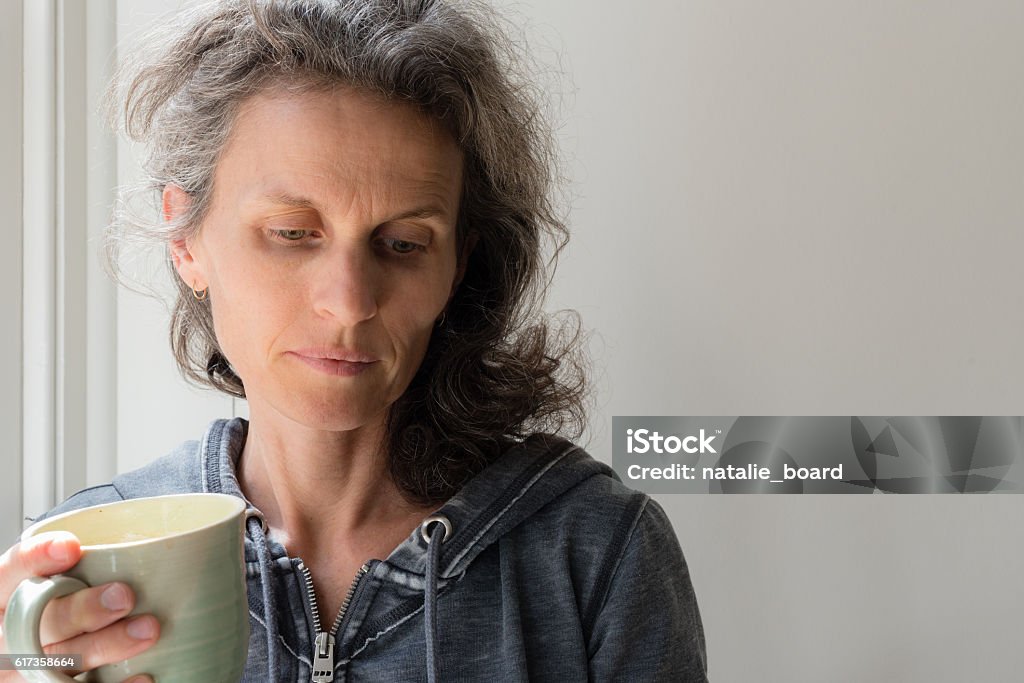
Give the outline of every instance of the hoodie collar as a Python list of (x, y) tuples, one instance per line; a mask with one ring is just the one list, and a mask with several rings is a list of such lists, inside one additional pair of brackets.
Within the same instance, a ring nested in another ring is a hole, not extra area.
[[(452, 534), (443, 541), (439, 562), (439, 578), (447, 579), (462, 573), (480, 552), (544, 506), (587, 478), (600, 473), (615, 477), (610, 467), (594, 459), (577, 446), (560, 437), (542, 434), (535, 434), (512, 448), (474, 477), (435, 513), (446, 517), (452, 524)], [(200, 444), (200, 458), (203, 475), (203, 490), (245, 497), (238, 484), (237, 466), (246, 438), (249, 423), (243, 418), (213, 421)], [(419, 526), (385, 559), (388, 563), (408, 572), (420, 575), (426, 575), (428, 545)], [(279, 543), (267, 537), (268, 549), (274, 559), (287, 556), (286, 549)], [(255, 510), (254, 506), (247, 500), (248, 507)]]

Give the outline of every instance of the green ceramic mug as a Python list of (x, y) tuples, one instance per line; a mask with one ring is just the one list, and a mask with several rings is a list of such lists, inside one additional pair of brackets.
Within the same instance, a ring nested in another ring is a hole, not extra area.
[(139, 498), (77, 510), (49, 518), (29, 527), (22, 535), (23, 541), (40, 533), (59, 530), (73, 532), (82, 542), (82, 556), (78, 563), (63, 575), (23, 580), (10, 599), (4, 621), (4, 632), (9, 653), (43, 655), (38, 631), (42, 612), (49, 600), (92, 586), (117, 580), (130, 584), (137, 597), (132, 614), (152, 614), (161, 622), (161, 636), (152, 647), (130, 659), (100, 667), (73, 679), (54, 670), (21, 670), (21, 675), (34, 683), (89, 681), (93, 683), (118, 683), (133, 675), (147, 673), (160, 683), (238, 683), (243, 673), (247, 656), (249, 629), (243, 548), (245, 503), (240, 497), (201, 493)]

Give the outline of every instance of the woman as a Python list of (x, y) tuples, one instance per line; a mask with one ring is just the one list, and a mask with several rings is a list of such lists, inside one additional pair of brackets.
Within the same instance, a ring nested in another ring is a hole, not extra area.
[[(439, 1), (239, 0), (218, 3), (187, 15), (162, 46), (131, 60), (122, 95), (127, 134), (149, 146), (149, 185), (161, 198), (163, 224), (149, 227), (123, 218), (115, 225), (113, 247), (140, 234), (165, 243), (179, 290), (170, 328), (172, 347), (186, 378), (248, 400), (251, 418), (214, 421), (203, 438), (109, 484), (80, 492), (48, 514), (124, 498), (190, 491), (221, 491), (244, 497), (249, 507), (245, 545), (252, 630), (245, 681), (568, 680), (705, 680), (704, 635), (686, 567), (670, 523), (657, 503), (615, 481), (610, 469), (552, 432), (578, 429), (583, 384), (572, 346), (535, 319), (544, 284), (541, 250), (545, 237), (564, 238), (551, 204), (551, 139), (525, 81), (515, 77), (507, 40), (481, 7)], [(42, 631), (50, 652), (85, 652), (86, 669), (134, 655), (157, 640), (160, 626), (151, 615), (124, 619), (132, 604), (131, 588), (119, 584), (80, 592), (52, 604)], [(57, 538), (8, 552), (0, 564), (1, 604), (23, 577), (59, 572), (78, 560), (75, 539)]]

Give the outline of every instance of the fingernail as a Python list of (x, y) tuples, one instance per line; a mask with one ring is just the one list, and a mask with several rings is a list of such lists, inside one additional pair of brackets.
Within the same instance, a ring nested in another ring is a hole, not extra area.
[(66, 543), (62, 541), (54, 541), (50, 543), (47, 551), (50, 558), (55, 561), (60, 562), (67, 562), (69, 558), (69, 553)]
[(155, 637), (156, 633), (156, 629), (151, 619), (139, 618), (129, 622), (127, 626), (127, 633), (133, 638), (140, 640), (146, 640)]
[(101, 604), (108, 610), (114, 612), (121, 612), (129, 606), (129, 597), (128, 592), (124, 586), (120, 584), (112, 584), (101, 593)]

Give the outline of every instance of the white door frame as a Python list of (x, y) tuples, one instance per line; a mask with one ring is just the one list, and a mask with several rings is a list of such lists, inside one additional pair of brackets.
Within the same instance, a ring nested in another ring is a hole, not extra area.
[(87, 484), (111, 479), (116, 466), (116, 293), (99, 268), (96, 249), (110, 210), (115, 182), (116, 148), (97, 115), (98, 96), (109, 76), (114, 44), (115, 0), (84, 3), (67, 0), (23, 0), (23, 139), (22, 274), (22, 503), (24, 516), (36, 516)]

